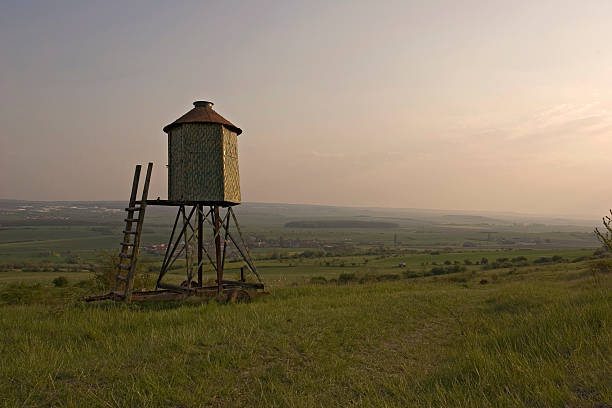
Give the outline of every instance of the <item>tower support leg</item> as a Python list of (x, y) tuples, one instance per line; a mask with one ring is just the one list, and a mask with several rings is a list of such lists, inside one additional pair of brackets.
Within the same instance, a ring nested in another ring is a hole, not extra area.
[(219, 209), (219, 205), (215, 205), (213, 212), (215, 240), (216, 263), (217, 269), (217, 274), (218, 294), (221, 294), (223, 291), (223, 286), (222, 282), (223, 278), (223, 270), (222, 257), (220, 229), (221, 225), (221, 221)]
[(203, 204), (198, 204), (198, 216), (197, 220), (198, 228), (198, 242), (197, 244), (198, 248), (197, 252), (198, 262), (199, 267), (198, 268), (198, 287), (203, 287), (203, 267), (202, 263), (203, 253), (203, 216), (204, 218), (203, 209)]

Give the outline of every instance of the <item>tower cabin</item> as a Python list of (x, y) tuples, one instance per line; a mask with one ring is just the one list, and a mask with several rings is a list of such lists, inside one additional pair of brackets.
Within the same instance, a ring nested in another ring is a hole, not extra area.
[(191, 203), (201, 203), (206, 205), (227, 207), (240, 204), (241, 200), (238, 160), (237, 138), (243, 131), (214, 111), (212, 102), (204, 101), (195, 101), (193, 109), (162, 129), (168, 134), (168, 201)]

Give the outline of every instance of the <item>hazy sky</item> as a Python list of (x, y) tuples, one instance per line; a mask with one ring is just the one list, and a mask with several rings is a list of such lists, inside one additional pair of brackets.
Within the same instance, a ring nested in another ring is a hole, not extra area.
[(612, 204), (612, 1), (298, 1), (176, 1), (0, 1), (0, 198), (55, 200), (127, 200), (135, 163), (155, 162), (151, 196), (166, 196), (167, 141), (161, 128), (189, 110), (194, 99), (212, 100), (217, 111), (245, 131), (239, 138), (241, 182), (244, 201), (511, 211), (602, 216)]

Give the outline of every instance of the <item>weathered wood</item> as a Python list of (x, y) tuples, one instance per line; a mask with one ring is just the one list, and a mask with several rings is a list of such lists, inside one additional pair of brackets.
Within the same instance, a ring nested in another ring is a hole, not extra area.
[(187, 287), (176, 285), (164, 282), (160, 282), (158, 285), (159, 288), (165, 289), (182, 292), (189, 292), (193, 289), (191, 289)]
[(229, 228), (230, 220), (229, 214), (230, 213), (226, 214), (225, 229), (225, 235), (223, 245), (222, 265), (222, 269), (224, 269), (225, 260), (226, 256), (228, 239)]
[(259, 289), (264, 289), (264, 284), (261, 283), (251, 282), (235, 281), (229, 280), (224, 280), (221, 282), (225, 285), (229, 285), (241, 287), (245, 287)]
[[(191, 265), (191, 253), (189, 245), (191, 238), (188, 241), (186, 231), (185, 229), (184, 238), (184, 244), (185, 258), (187, 273), (187, 287), (191, 287), (190, 286), (193, 276)], [(183, 210), (183, 225), (188, 225), (191, 229), (191, 225), (187, 219)]]
[[(137, 196), (138, 188), (140, 177), (141, 169), (142, 165), (136, 165), (134, 173), (133, 181), (128, 206), (126, 210), (128, 213), (126, 218), (133, 218), (134, 211), (135, 207), (135, 203)], [(130, 234), (124, 234), (123, 242), (121, 243), (120, 258), (122, 254), (128, 254), (129, 249), (135, 245), (129, 242)], [(122, 268), (121, 263), (118, 265), (115, 284), (115, 291), (118, 291), (124, 283), (125, 281), (118, 278), (123, 275), (121, 275)], [(126, 222), (126, 230), (131, 230), (132, 222)]]
[[(239, 204), (222, 201), (188, 201), (166, 200), (146, 200), (147, 205), (172, 206), (194, 206), (199, 204), (203, 204), (205, 206), (209, 206), (213, 207), (215, 206), (219, 206), (224, 208), (233, 206)], [(141, 202), (137, 201), (136, 203), (140, 204)]]
[(217, 271), (217, 275), (218, 293), (221, 294), (223, 290), (222, 284), (223, 274), (223, 268), (221, 256), (221, 248), (220, 235), (221, 221), (219, 211), (219, 206), (214, 206), (214, 215), (213, 222), (214, 220), (215, 242), (216, 261)]
[(161, 281), (166, 272), (165, 266), (168, 258), (174, 237), (174, 236), (180, 215), (180, 210), (179, 210), (176, 215), (169, 241), (165, 252), (164, 258), (162, 262), (162, 268), (161, 268), (159, 276), (156, 283), (157, 288), (157, 284)]
[[(245, 250), (249, 260), (249, 265), (252, 271), (256, 276), (260, 282), (262, 281), (261, 277), (260, 277), (252, 260), (253, 259), (250, 253), (239, 224), (234, 212), (232, 208), (228, 208), (228, 213), (232, 216), (235, 225), (243, 244)], [(244, 255), (242, 256), (246, 259)]]
[[(135, 235), (134, 233), (134, 244), (132, 252), (132, 256), (131, 267), (128, 274), (128, 279), (126, 283), (125, 294), (124, 298), (125, 302), (129, 302), (131, 298), (131, 293), (133, 289), (135, 273), (136, 273), (137, 260), (139, 252), (141, 239), (142, 229), (144, 221), (145, 211), (153, 164), (154, 163), (148, 163), (142, 194), (141, 207), (139, 214)], [(131, 222), (130, 225), (126, 225), (126, 229), (131, 229)], [(132, 218), (133, 214), (129, 214), (127, 218)]]
[(198, 246), (197, 250), (198, 270), (198, 287), (203, 287), (203, 267), (202, 263), (203, 259), (203, 204), (198, 204), (197, 224), (198, 232)]

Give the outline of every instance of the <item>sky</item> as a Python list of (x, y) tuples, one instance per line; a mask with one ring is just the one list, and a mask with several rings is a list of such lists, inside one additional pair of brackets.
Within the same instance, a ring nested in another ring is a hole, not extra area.
[(0, 0), (0, 198), (35, 200), (128, 200), (134, 164), (154, 162), (151, 197), (167, 196), (167, 137), (162, 128), (192, 108), (193, 100), (212, 100), (216, 111), (244, 130), (238, 138), (242, 201), (385, 207), (500, 211), (602, 217), (612, 205), (612, 79), (612, 3), (608, 1), (307, 1), (58, 1)]

